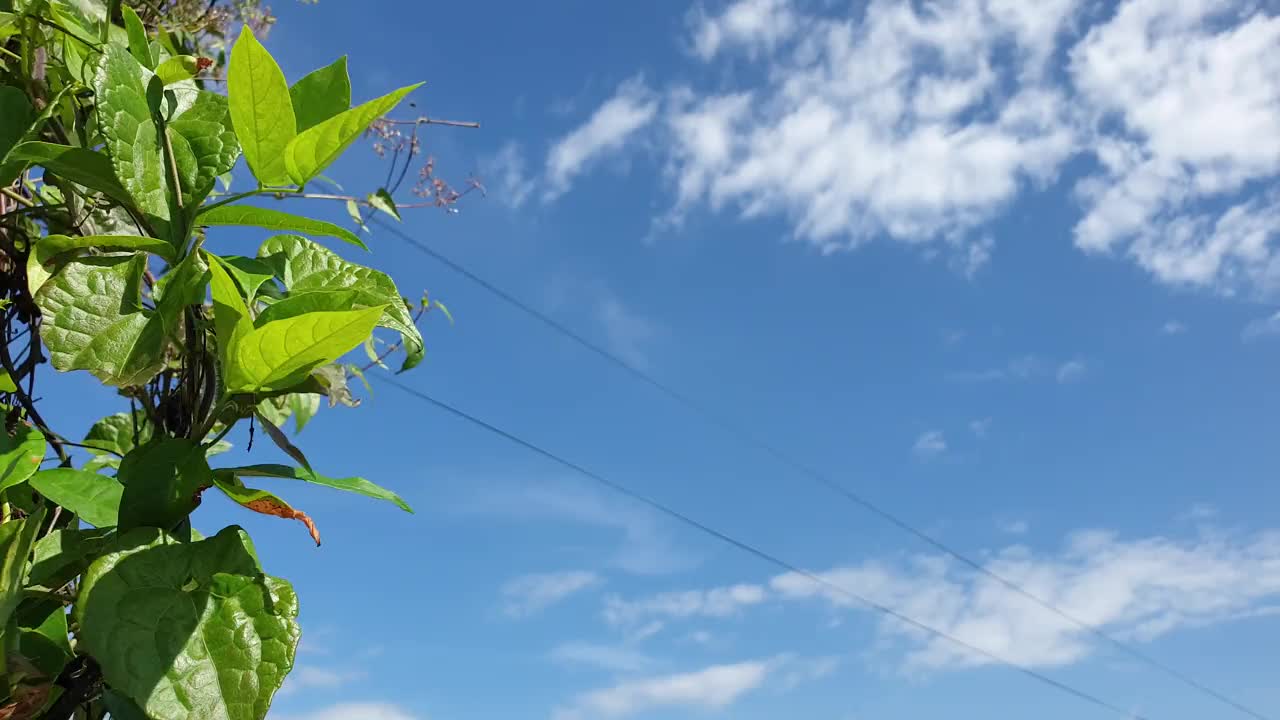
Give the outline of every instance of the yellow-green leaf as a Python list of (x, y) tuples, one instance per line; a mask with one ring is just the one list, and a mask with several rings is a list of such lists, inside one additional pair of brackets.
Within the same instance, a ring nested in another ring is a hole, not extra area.
[(196, 57), (188, 55), (180, 55), (169, 58), (155, 68), (155, 73), (165, 85), (194, 78), (198, 71), (198, 61)]
[(347, 67), (347, 57), (343, 56), (331, 64), (313, 71), (294, 84), (289, 90), (296, 119), (297, 131), (302, 132), (348, 109), (351, 101), (351, 90)]
[(362, 134), (373, 121), (391, 111), (410, 92), (423, 84), (419, 83), (400, 89), (351, 109), (322, 122), (297, 135), (289, 144), (285, 151), (285, 162), (289, 176), (297, 185), (302, 185), (320, 173), (339, 157), (344, 150)]
[(128, 41), (129, 51), (138, 62), (145, 67), (151, 68), (152, 64), (148, 38), (145, 27), (139, 17), (133, 9), (127, 5), (122, 5), (121, 12), (128, 35)]
[(199, 214), (196, 222), (203, 225), (253, 226), (276, 230), (299, 232), (315, 235), (323, 235), (337, 238), (367, 250), (367, 246), (352, 232), (335, 224), (266, 208), (247, 205), (225, 205), (212, 208)]
[(27, 259), (28, 287), (33, 294), (51, 277), (52, 271), (46, 265), (60, 256), (74, 251), (92, 248), (105, 251), (120, 250), (141, 250), (153, 253), (170, 262), (175, 259), (175, 247), (167, 241), (155, 238), (130, 235), (105, 235), (71, 236), (54, 234), (38, 239)]
[(373, 331), (385, 306), (375, 306), (366, 309), (332, 312), (315, 312), (267, 323), (241, 338), (233, 346), (233, 354), (228, 357), (225, 381), (229, 392), (254, 392), (287, 388), (300, 382), (312, 369), (331, 362), (357, 346)]
[(271, 186), (288, 184), (290, 176), (286, 169), (285, 152), (297, 134), (295, 117), (288, 85), (279, 66), (246, 24), (232, 50), (227, 80), (228, 94), (232, 121), (250, 169), (261, 184)]
[(119, 481), (109, 476), (68, 468), (55, 468), (37, 473), (30, 478), (29, 485), (46, 498), (79, 516), (83, 520), (98, 528), (116, 526), (123, 488)]

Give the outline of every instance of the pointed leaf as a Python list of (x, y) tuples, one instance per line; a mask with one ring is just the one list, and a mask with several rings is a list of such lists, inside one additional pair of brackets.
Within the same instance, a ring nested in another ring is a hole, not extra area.
[(233, 361), (239, 343), (253, 331), (253, 324), (247, 307), (237, 287), (218, 256), (211, 254), (206, 255), (213, 260), (209, 263), (211, 274), (210, 284), (215, 318), (215, 333), (225, 373)]
[(42, 142), (25, 142), (13, 148), (6, 160), (4, 167), (5, 172), (0, 172), (0, 185), (9, 185), (15, 180), (22, 169), (29, 165), (41, 166), (61, 177), (98, 192), (128, 207), (135, 207), (134, 199), (115, 176), (111, 161), (106, 154), (86, 149)]
[(235, 280), (246, 299), (246, 303), (251, 305), (262, 284), (273, 281), (274, 274), (271, 268), (264, 263), (256, 259), (242, 256), (220, 256), (222, 268)]
[(53, 502), (74, 513), (86, 522), (99, 528), (116, 526), (123, 488), (118, 480), (104, 475), (67, 468), (57, 468), (38, 472), (28, 480), (32, 488)]
[(119, 528), (122, 532), (142, 526), (171, 530), (199, 505), (201, 491), (212, 484), (212, 474), (207, 462), (204, 449), (197, 443), (188, 439), (160, 438), (136, 448), (124, 457), (120, 466), (118, 477), (124, 487), (119, 514)]
[(295, 422), (295, 433), (300, 433), (318, 411), (320, 403), (320, 395), (311, 393), (296, 393), (286, 396), (287, 405), (291, 411)]
[(198, 71), (198, 61), (196, 57), (188, 55), (175, 55), (158, 65), (155, 69), (156, 76), (166, 85), (194, 78)]
[(299, 133), (349, 109), (351, 101), (351, 90), (347, 67), (347, 57), (343, 56), (331, 64), (313, 71), (301, 79), (289, 89), (296, 120), (296, 128)]
[(11, 520), (0, 525), (0, 635), (4, 634), (11, 615), (18, 605), (22, 597), (22, 592), (27, 573), (28, 560), (45, 516), (45, 510), (42, 506), (33, 514), (22, 520)]
[(272, 186), (289, 184), (289, 174), (286, 170), (285, 151), (296, 135), (296, 121), (288, 86), (282, 71), (246, 24), (232, 50), (227, 81), (231, 117), (250, 169), (261, 184)]
[[(95, 457), (84, 465), (83, 469), (92, 471), (106, 467), (115, 468), (119, 466), (120, 458), (128, 453), (138, 444), (145, 443), (151, 439), (153, 431), (144, 414), (139, 411), (131, 415), (127, 413), (119, 413), (107, 416), (96, 422), (86, 434), (83, 442)], [(134, 438), (135, 422), (138, 436), (137, 444)]]
[(350, 290), (359, 293), (355, 307), (385, 304), (386, 308), (378, 324), (401, 334), (406, 353), (402, 371), (412, 368), (420, 362), (425, 353), (422, 337), (393, 280), (384, 273), (346, 261), (335, 253), (305, 238), (291, 235), (281, 235), (270, 238), (261, 246), (258, 255), (281, 268), (280, 276), (294, 298), (304, 294)]
[(24, 482), (38, 470), (43, 460), (46, 447), (46, 440), (42, 433), (25, 422), (18, 422), (14, 427), (14, 431), (12, 435), (0, 428), (0, 492)]
[(247, 487), (230, 472), (220, 471), (214, 475), (214, 485), (233, 501), (248, 509), (258, 513), (289, 519), (297, 520), (303, 523), (317, 546), (321, 544), (319, 532), (311, 518), (304, 512), (295, 509), (287, 502), (268, 492)]
[(297, 135), (285, 150), (285, 162), (288, 173), (295, 183), (302, 185), (323, 171), (353, 142), (361, 135), (373, 121), (387, 114), (410, 92), (423, 84), (419, 83), (395, 91), (389, 94), (346, 111), (314, 126)]
[(174, 258), (175, 248), (170, 242), (161, 239), (131, 235), (102, 235), (72, 236), (55, 234), (41, 238), (35, 243), (27, 261), (28, 283), (29, 290), (34, 294), (47, 281), (54, 269), (47, 266), (59, 256), (76, 251), (92, 248), (103, 251), (122, 250), (139, 250), (151, 252), (171, 262)]
[(224, 720), (262, 720), (293, 662), (299, 637), (297, 598), (288, 583), (262, 574), (246, 534), (233, 526), (206, 540), (184, 543), (155, 529), (139, 529), (119, 538), (115, 549), (95, 561), (85, 573), (74, 615), (80, 627), (78, 651), (88, 653), (100, 664), (106, 684), (138, 705), (151, 720), (192, 720), (197, 717)]
[(389, 192), (384, 188), (380, 188), (376, 192), (369, 195), (367, 199), (369, 203), (372, 207), (385, 213), (400, 221), (402, 220), (394, 201)]
[(29, 585), (55, 589), (61, 587), (84, 571), (114, 536), (115, 530), (111, 528), (78, 529), (74, 528), (58, 528), (35, 543), (28, 580)]
[(256, 416), (274, 444), (309, 471), (311, 467), (302, 450), (289, 441), (287, 436), (274, 424), (260, 413)]
[(258, 464), (227, 469), (241, 477), (265, 477), (297, 480), (364, 495), (373, 498), (392, 502), (406, 512), (413, 512), (409, 505), (396, 494), (361, 477), (333, 478), (300, 468), (276, 464)]
[(107, 384), (121, 387), (144, 384), (163, 367), (165, 329), (151, 311), (141, 307), (139, 291), (146, 256), (137, 254), (78, 258), (68, 263), (40, 289), (35, 298), (43, 316), (40, 334), (48, 349), (53, 366), (60, 371), (87, 369)]
[(359, 310), (332, 312), (317, 312), (268, 323), (255, 329), (234, 346), (234, 352), (228, 359), (225, 382), (230, 393), (287, 388), (303, 380), (313, 368), (332, 362), (361, 343), (373, 329), (383, 311), (384, 305)]
[(151, 67), (151, 58), (148, 39), (146, 30), (141, 20), (133, 9), (126, 5), (122, 5), (121, 12), (128, 35), (128, 49), (135, 59), (143, 66)]
[(12, 85), (0, 86), (0, 159), (4, 158), (14, 146), (18, 144), (27, 133), (35, 117), (35, 111), (25, 93), (17, 87)]
[(335, 224), (265, 208), (246, 205), (224, 205), (200, 213), (197, 218), (198, 224), (209, 225), (254, 226), (275, 230), (293, 231), (338, 238), (367, 250), (367, 246), (352, 232)]

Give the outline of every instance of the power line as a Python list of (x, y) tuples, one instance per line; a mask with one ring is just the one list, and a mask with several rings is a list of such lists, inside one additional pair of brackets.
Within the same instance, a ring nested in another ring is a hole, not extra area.
[(814, 482), (975, 571), (1116, 648), (1133, 658), (1158, 670), (1184, 684), (1258, 720), (1271, 719), (1105, 632), (1098, 627), (1058, 607), (906, 521), (867, 498), (796, 459), (769, 442), (753, 435), (684, 394), (491, 283), (436, 250), (376, 216), (374, 222), (406, 243), (484, 289), (554, 331), (564, 336), (645, 384), (652, 387), (686, 409), (744, 444), (760, 450)]
[(776, 567), (804, 578), (826, 589), (980, 656), (1129, 720), (1152, 720), (1131, 712), (1088, 692), (1081, 690), (1024, 665), (1014, 662), (872, 600), (769, 552), (712, 527), (635, 490), (605, 477), (522, 438), (384, 374), (375, 374), (374, 380), (396, 388), (445, 412), (539, 455), (615, 492)]

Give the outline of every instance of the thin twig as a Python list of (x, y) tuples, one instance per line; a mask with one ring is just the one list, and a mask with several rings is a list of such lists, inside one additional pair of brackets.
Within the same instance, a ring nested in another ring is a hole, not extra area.
[(387, 118), (382, 119), (387, 123), (398, 125), (406, 125), (410, 124), (423, 125), (438, 125), (474, 129), (478, 129), (482, 126), (479, 122), (465, 121), (460, 121), (431, 118), (427, 116), (422, 116), (413, 120), (395, 120)]

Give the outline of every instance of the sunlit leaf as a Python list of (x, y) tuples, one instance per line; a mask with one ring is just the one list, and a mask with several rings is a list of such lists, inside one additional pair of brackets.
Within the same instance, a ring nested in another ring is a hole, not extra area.
[(335, 224), (265, 208), (247, 205), (224, 205), (202, 212), (198, 215), (197, 222), (204, 225), (256, 226), (273, 230), (292, 231), (338, 238), (367, 250), (366, 245), (352, 232)]
[(60, 256), (80, 250), (94, 249), (102, 251), (116, 251), (139, 250), (153, 253), (169, 261), (174, 260), (175, 248), (168, 240), (132, 235), (101, 235), (73, 236), (54, 234), (38, 239), (27, 257), (28, 289), (34, 294), (51, 277), (53, 269), (48, 265)]
[(331, 478), (303, 468), (277, 464), (258, 464), (226, 469), (241, 477), (264, 477), (297, 480), (367, 496), (373, 498), (392, 502), (406, 512), (413, 512), (409, 505), (398, 495), (361, 477)]
[(146, 30), (141, 20), (133, 9), (127, 5), (122, 5), (121, 12), (128, 35), (128, 49), (137, 62), (148, 68), (152, 67), (152, 62), (148, 39)]
[(389, 192), (384, 188), (380, 188), (375, 192), (370, 194), (367, 199), (371, 206), (400, 221), (401, 217), (394, 201)]
[(383, 305), (357, 310), (330, 312), (317, 312), (267, 323), (256, 328), (233, 345), (234, 351), (227, 362), (225, 382), (229, 392), (248, 392), (286, 388), (299, 382), (315, 367), (332, 362), (360, 344), (374, 328), (383, 311)]
[(301, 521), (318, 547), (321, 543), (319, 532), (311, 518), (304, 512), (294, 509), (290, 504), (269, 492), (247, 487), (232, 472), (220, 471), (214, 474), (215, 487), (236, 503), (257, 513)]
[(176, 55), (160, 63), (155, 69), (156, 76), (166, 85), (194, 78), (198, 72), (198, 62), (196, 57), (188, 55)]
[(313, 71), (295, 83), (290, 89), (292, 104), (296, 119), (296, 128), (299, 133), (348, 109), (351, 101), (351, 89), (347, 66), (347, 57), (343, 56), (331, 64)]
[(227, 86), (231, 117), (246, 159), (253, 174), (262, 185), (275, 186), (288, 184), (290, 175), (286, 170), (285, 151), (297, 134), (295, 115), (289, 89), (283, 74), (275, 60), (256, 38), (246, 24), (232, 50), (228, 71)]
[(423, 83), (405, 87), (334, 116), (298, 134), (289, 144), (285, 151), (285, 162), (288, 174), (297, 185), (302, 185), (323, 171), (352, 143), (361, 136), (371, 123), (389, 112), (410, 92)]
[(43, 460), (46, 447), (45, 437), (39, 430), (24, 422), (15, 423), (12, 435), (0, 427), (0, 492), (25, 481), (38, 470)]
[(104, 475), (67, 468), (55, 468), (36, 473), (28, 480), (31, 487), (48, 499), (74, 513), (86, 522), (100, 528), (117, 525), (118, 515), (123, 488), (118, 480)]

